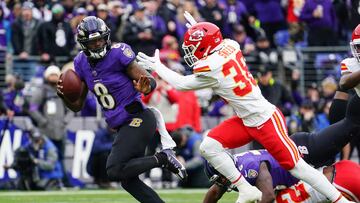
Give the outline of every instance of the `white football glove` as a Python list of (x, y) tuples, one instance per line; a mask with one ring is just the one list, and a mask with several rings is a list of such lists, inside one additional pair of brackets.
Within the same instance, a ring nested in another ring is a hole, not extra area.
[(195, 19), (193, 17), (189, 12), (185, 11), (184, 14), (185, 19), (189, 22), (185, 24), (187, 25), (186, 26), (188, 29), (197, 23)]
[(136, 58), (138, 60), (138, 64), (144, 68), (148, 70), (155, 71), (156, 71), (156, 68), (162, 65), (163, 65), (160, 60), (159, 54), (159, 50), (157, 48), (153, 57), (151, 57), (141, 52), (139, 52)]

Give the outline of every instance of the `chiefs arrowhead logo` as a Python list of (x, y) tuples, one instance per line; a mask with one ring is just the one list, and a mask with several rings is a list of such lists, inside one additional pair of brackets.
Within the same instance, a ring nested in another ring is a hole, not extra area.
[(202, 39), (205, 35), (203, 31), (201, 30), (197, 30), (191, 34), (189, 40), (192, 41), (201, 41)]

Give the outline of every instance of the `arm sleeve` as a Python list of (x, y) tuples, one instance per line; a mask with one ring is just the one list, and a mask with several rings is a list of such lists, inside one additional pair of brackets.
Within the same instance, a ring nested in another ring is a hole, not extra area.
[(208, 88), (216, 86), (219, 82), (215, 79), (207, 76), (199, 75), (193, 75), (195, 74), (184, 76), (179, 74), (166, 67), (166, 66), (162, 64), (158, 67), (156, 71), (162, 79), (166, 81), (174, 87), (179, 90), (195, 90), (204, 88)]
[(74, 62), (74, 69), (75, 71), (82, 81), (85, 81), (80, 67), (79, 62), (80, 54), (79, 54), (75, 57)]
[(124, 68), (124, 71), (128, 65), (132, 62), (134, 61), (136, 56), (131, 47), (127, 44), (123, 43), (120, 43), (115, 45), (114, 44), (113, 48), (117, 48), (119, 52), (118, 51), (118, 56), (120, 61)]

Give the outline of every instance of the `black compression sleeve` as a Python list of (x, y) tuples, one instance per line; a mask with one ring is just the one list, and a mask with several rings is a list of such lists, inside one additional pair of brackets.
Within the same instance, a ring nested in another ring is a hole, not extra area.
[(333, 124), (345, 118), (346, 111), (347, 105), (348, 100), (338, 99), (334, 99), (331, 105), (329, 112), (329, 118), (330, 124)]

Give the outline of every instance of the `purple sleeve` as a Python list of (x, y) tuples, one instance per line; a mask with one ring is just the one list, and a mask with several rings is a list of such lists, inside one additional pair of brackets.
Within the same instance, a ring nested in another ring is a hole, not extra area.
[(81, 67), (79, 61), (80, 63), (80, 55), (81, 53), (77, 55), (74, 60), (74, 69), (75, 71), (83, 82), (84, 80), (85, 82), (83, 74), (81, 70)]
[(125, 68), (134, 60), (136, 56), (132, 49), (128, 44), (123, 43), (120, 43), (113, 45), (112, 49), (116, 49), (116, 59), (117, 57), (120, 61), (121, 65)]
[(252, 159), (250, 158), (243, 162), (244, 169), (243, 170), (243, 174), (248, 182), (252, 185), (255, 186), (256, 181), (258, 176), (259, 171), (259, 167), (260, 163), (258, 159)]

